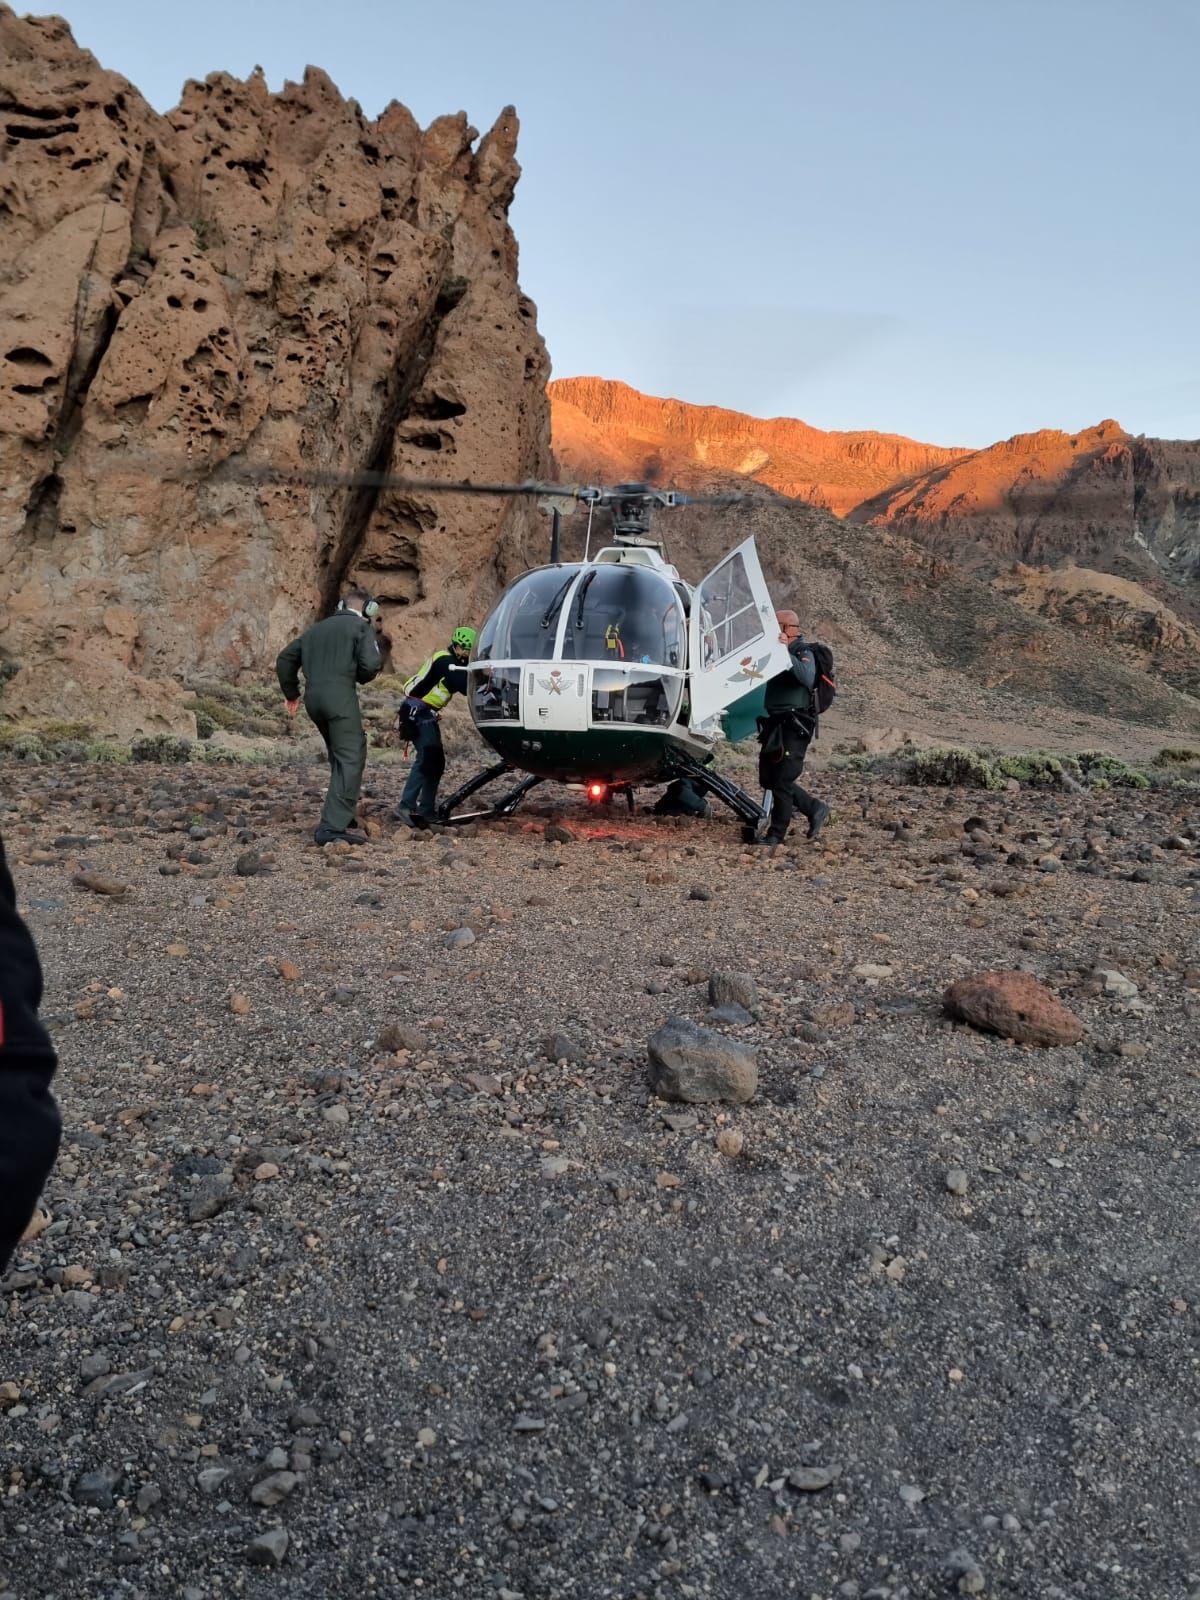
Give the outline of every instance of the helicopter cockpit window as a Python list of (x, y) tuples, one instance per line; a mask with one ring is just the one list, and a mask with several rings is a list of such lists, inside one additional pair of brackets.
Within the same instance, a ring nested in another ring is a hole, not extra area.
[(698, 588), (696, 599), (702, 610), (702, 640), (705, 664), (723, 659), (763, 632), (763, 625), (755, 602), (742, 556), (735, 552)]
[(506, 591), (483, 625), (474, 657), (475, 661), (544, 660), (554, 658), (554, 646), (562, 609), (580, 569), (573, 565), (543, 568), (527, 573)]
[(684, 679), (679, 676), (648, 671), (595, 668), (592, 677), (592, 723), (630, 723), (667, 728), (676, 718), (683, 692)]
[(597, 662), (626, 667), (654, 664), (683, 670), (685, 663), (684, 613), (672, 584), (658, 573), (631, 565), (616, 564), (594, 568), (585, 576), (586, 590), (581, 585), (571, 597), (562, 650), (563, 659)]
[(520, 668), (477, 668), (473, 666), (469, 674), (470, 703), (475, 722), (518, 721), (520, 716)]

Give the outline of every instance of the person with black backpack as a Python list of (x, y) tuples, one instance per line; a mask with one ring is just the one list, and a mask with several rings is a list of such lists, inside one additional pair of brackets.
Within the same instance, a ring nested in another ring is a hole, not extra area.
[(810, 743), (817, 731), (820, 714), (833, 699), (832, 653), (826, 646), (804, 641), (797, 613), (787, 610), (777, 612), (781, 641), (789, 646), (790, 666), (767, 682), (764, 704), (765, 716), (759, 720), (759, 782), (771, 796), (767, 833), (757, 842), (771, 847), (784, 842), (795, 810), (808, 820), (807, 838), (816, 840), (829, 817), (831, 808), (798, 785)]

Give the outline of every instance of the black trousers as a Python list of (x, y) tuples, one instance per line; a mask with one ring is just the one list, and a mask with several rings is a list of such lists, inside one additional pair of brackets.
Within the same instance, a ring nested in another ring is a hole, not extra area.
[(770, 791), (772, 799), (767, 838), (773, 841), (782, 841), (787, 834), (795, 810), (811, 820), (820, 802), (796, 782), (803, 770), (810, 740), (797, 730), (790, 729), (785, 733), (782, 751), (763, 749), (759, 759), (759, 781), (763, 789)]
[(401, 808), (431, 820), (436, 816), (438, 787), (445, 770), (446, 762), (439, 721), (432, 712), (418, 713), (412, 722), (410, 736), (415, 753), (414, 760), (402, 794)]

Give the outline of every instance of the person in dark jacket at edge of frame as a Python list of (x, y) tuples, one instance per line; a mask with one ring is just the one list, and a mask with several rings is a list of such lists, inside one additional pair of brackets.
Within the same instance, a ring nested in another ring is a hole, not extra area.
[(772, 795), (767, 834), (758, 842), (769, 847), (784, 842), (795, 810), (808, 820), (807, 838), (816, 840), (831, 813), (828, 806), (798, 785), (818, 717), (815, 701), (816, 664), (812, 651), (802, 637), (799, 618), (793, 610), (777, 611), (781, 642), (789, 646), (790, 666), (767, 681), (760, 735), (759, 782)]
[(462, 626), (453, 630), (449, 647), (434, 651), (405, 683), (405, 698), (398, 715), (398, 729), (402, 738), (414, 745), (415, 757), (394, 817), (414, 828), (426, 827), (436, 820), (437, 792), (446, 765), (440, 727), (440, 713), (455, 693), (467, 692), (467, 663), (478, 636), (473, 628)]
[(37, 1014), (42, 994), (42, 975), (33, 939), (15, 909), (15, 892), (0, 839), (0, 1274), (4, 1271), (35, 1210), (36, 1203), (56, 1157), (61, 1135), (61, 1116), (49, 1087), (56, 1068), (56, 1054)]
[(313, 838), (319, 846), (338, 840), (365, 843), (365, 835), (357, 830), (356, 812), (366, 760), (367, 747), (356, 687), (371, 682), (381, 671), (382, 656), (371, 620), (378, 614), (378, 602), (359, 586), (348, 588), (334, 614), (316, 623), (286, 646), (277, 658), (276, 671), (289, 716), (295, 716), (301, 697), (299, 674), (304, 673), (304, 708), (324, 740), (330, 765), (330, 780), (322, 814)]

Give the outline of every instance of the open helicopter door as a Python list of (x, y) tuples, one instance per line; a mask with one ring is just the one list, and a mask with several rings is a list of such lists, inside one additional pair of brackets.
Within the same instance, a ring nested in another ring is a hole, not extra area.
[(788, 647), (780, 641), (774, 606), (763, 576), (752, 536), (723, 559), (701, 582), (693, 595), (689, 620), (689, 680), (691, 700), (690, 725), (698, 730), (743, 697), (789, 666)]

